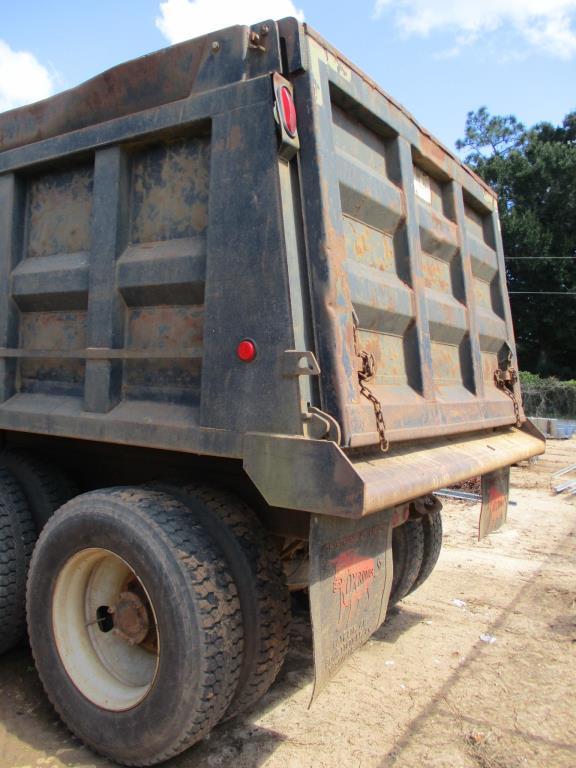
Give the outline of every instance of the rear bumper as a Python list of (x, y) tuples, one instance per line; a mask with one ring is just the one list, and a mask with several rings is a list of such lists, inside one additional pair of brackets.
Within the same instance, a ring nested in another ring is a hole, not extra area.
[(357, 518), (406, 502), (468, 478), (488, 473), (545, 452), (545, 440), (539, 431), (528, 421), (521, 428), (511, 427), (463, 436), (457, 436), (393, 447), (389, 453), (344, 453), (334, 442), (276, 435), (246, 434), (244, 448), (244, 468), (269, 504), (273, 506), (344, 517)]

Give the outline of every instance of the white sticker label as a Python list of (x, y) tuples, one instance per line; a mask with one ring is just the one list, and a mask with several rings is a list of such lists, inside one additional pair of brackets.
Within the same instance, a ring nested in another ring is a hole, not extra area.
[(430, 179), (429, 175), (420, 169), (416, 167), (414, 169), (414, 189), (417, 196), (427, 203), (431, 205), (432, 197)]

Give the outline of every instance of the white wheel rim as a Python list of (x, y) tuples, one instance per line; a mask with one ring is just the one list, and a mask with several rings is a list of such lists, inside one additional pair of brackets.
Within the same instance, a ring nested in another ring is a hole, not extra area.
[[(91, 548), (80, 551), (67, 561), (57, 578), (52, 605), (52, 621), (57, 650), (68, 675), (78, 690), (88, 699), (101, 708), (113, 711), (123, 711), (133, 708), (147, 696), (153, 685), (158, 670), (160, 643), (155, 611), (146, 589), (127, 562), (107, 549)], [(125, 614), (121, 609), (127, 605), (133, 607), (138, 606), (137, 623), (141, 634), (147, 632), (144, 641), (134, 633), (134, 620), (130, 626), (131, 635), (122, 634), (125, 627), (117, 617)]]

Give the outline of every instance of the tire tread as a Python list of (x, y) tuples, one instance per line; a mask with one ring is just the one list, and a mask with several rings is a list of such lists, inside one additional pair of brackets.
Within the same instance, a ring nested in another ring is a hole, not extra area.
[(424, 553), (424, 535), (421, 520), (409, 520), (393, 530), (392, 542), (394, 566), (393, 579), (389, 605), (393, 606), (408, 595), (419, 574), (422, 564)]
[(424, 548), (422, 564), (417, 577), (409, 591), (411, 593), (423, 584), (429, 577), (433, 571), (437, 563), (441, 551), (443, 532), (441, 512), (436, 511), (422, 517), (422, 525), (424, 537)]
[(31, 451), (11, 448), (3, 452), (0, 457), (0, 465), (6, 467), (20, 484), (27, 500), (38, 531), (42, 528), (47, 519), (60, 507), (79, 493), (76, 485), (60, 467)]
[(291, 619), (291, 603), (285, 575), (277, 548), (253, 510), (237, 496), (229, 491), (197, 483), (184, 486), (186, 495), (199, 497), (208, 508), (232, 533), (244, 553), (246, 564), (251, 571), (257, 606), (259, 633), (250, 669), (245, 671), (241, 684), (226, 714), (226, 720), (252, 707), (268, 690), (276, 678), (284, 662), (289, 646), (289, 634)]
[[(190, 581), (197, 596), (196, 602), (203, 638), (200, 694), (196, 706), (191, 707), (187, 726), (170, 747), (158, 754), (136, 760), (121, 760), (122, 764), (129, 766), (148, 766), (163, 762), (179, 754), (206, 736), (222, 717), (235, 693), (241, 668), (243, 641), (242, 617), (237, 591), (227, 566), (202, 528), (194, 522), (185, 506), (165, 493), (141, 488), (111, 488), (85, 494), (64, 505), (42, 531), (36, 552), (40, 549), (54, 524), (67, 514), (82, 514), (82, 510), (75, 508), (79, 501), (100, 496), (112, 496), (115, 501), (126, 504), (150, 526), (150, 535), (163, 537), (169, 544)], [(45, 691), (56, 711), (76, 736), (85, 740), (66, 719), (50, 691)], [(92, 749), (117, 761), (118, 757), (89, 743)], [(36, 554), (32, 561), (29, 583), (29, 590), (35, 568)], [(28, 614), (29, 625), (33, 618)]]
[(26, 500), (18, 482), (7, 468), (0, 466), (0, 625), (2, 632), (0, 639), (0, 654), (9, 650), (25, 635), (25, 597), (27, 573), (36, 537), (35, 526)]

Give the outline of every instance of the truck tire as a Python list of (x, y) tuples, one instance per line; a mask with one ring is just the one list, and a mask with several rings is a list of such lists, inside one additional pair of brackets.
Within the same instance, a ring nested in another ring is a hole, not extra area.
[(189, 508), (193, 516), (213, 538), (226, 560), (239, 593), (244, 629), (244, 654), (237, 691), (225, 715), (226, 720), (248, 710), (266, 693), (276, 678), (283, 664), (288, 649), (291, 614), (290, 596), (278, 550), (253, 510), (232, 492), (201, 484), (190, 484), (185, 486), (169, 486), (165, 489), (173, 494)]
[(26, 625), (25, 602), (27, 573), (36, 537), (34, 523), (25, 498), (17, 481), (6, 468), (0, 467), (0, 654), (10, 650), (23, 636)]
[(392, 535), (393, 577), (389, 602), (389, 606), (393, 606), (408, 595), (420, 572), (422, 565), (424, 553), (424, 535), (421, 520), (409, 520), (401, 525), (394, 528)]
[(36, 666), (49, 699), (69, 729), (95, 751), (128, 766), (151, 766), (173, 757), (206, 736), (223, 716), (237, 688), (243, 651), (242, 617), (237, 591), (228, 567), (205, 531), (192, 518), (187, 508), (169, 495), (146, 488), (113, 488), (80, 495), (60, 509), (49, 521), (40, 535), (31, 563), (27, 599), (29, 636)]
[(8, 468), (20, 484), (26, 498), (35, 523), (38, 534), (56, 509), (77, 495), (78, 491), (75, 485), (66, 474), (59, 467), (31, 452), (10, 449), (3, 452), (0, 456), (0, 464)]
[(425, 582), (431, 574), (435, 567), (441, 551), (443, 530), (442, 527), (442, 519), (440, 511), (435, 511), (421, 517), (421, 521), (424, 538), (424, 547), (422, 564), (416, 580), (408, 592), (411, 593)]

